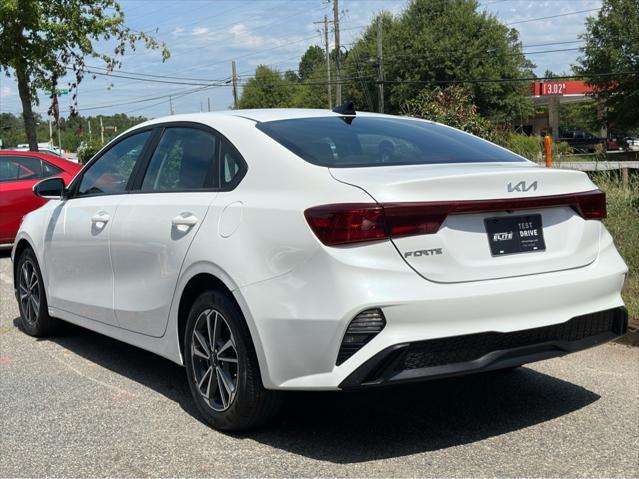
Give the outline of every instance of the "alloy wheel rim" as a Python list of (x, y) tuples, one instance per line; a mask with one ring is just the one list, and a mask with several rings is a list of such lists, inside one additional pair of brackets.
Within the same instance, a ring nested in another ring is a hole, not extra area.
[(239, 364), (235, 340), (227, 321), (221, 313), (214, 309), (207, 309), (200, 314), (193, 330), (191, 344), (191, 354), (195, 386), (204, 400), (214, 411), (221, 412), (226, 410), (233, 404), (237, 391)]
[(36, 322), (39, 314), (41, 296), (40, 291), (40, 285), (34, 264), (28, 260), (23, 263), (20, 271), (19, 290), (20, 305), (22, 316), (28, 323), (32, 324)]

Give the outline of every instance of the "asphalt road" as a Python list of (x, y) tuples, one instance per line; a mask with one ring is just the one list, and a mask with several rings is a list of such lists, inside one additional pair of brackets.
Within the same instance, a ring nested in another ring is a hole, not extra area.
[(199, 421), (190, 398), (183, 370), (162, 358), (69, 325), (61, 335), (47, 340), (33, 340), (16, 328), (17, 308), (12, 293), (9, 258), (0, 251), (0, 477), (13, 476), (415, 476), (639, 477), (639, 349), (613, 344), (512, 371), (433, 382), (415, 386), (362, 393), (298, 393), (290, 395), (282, 418), (268, 428), (240, 436), (218, 433)]

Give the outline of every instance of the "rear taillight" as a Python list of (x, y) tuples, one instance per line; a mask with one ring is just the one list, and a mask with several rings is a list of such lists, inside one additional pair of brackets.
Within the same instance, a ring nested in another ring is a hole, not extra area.
[(592, 219), (601, 220), (607, 218), (606, 197), (605, 193), (599, 190), (596, 190), (591, 192), (576, 194), (576, 203), (573, 207), (577, 213), (578, 213), (585, 219)]
[(305, 211), (306, 219), (319, 240), (328, 246), (388, 239), (390, 237), (403, 237), (436, 233), (449, 215), (525, 210), (566, 206), (571, 207), (583, 218), (600, 220), (606, 218), (606, 203), (605, 194), (598, 189), (590, 192), (527, 198), (410, 203), (362, 204), (339, 204), (314, 207)]
[(322, 243), (329, 246), (387, 239), (384, 221), (384, 216), (382, 207), (376, 204), (339, 204), (321, 206), (310, 208), (305, 211), (305, 216), (312, 230)]

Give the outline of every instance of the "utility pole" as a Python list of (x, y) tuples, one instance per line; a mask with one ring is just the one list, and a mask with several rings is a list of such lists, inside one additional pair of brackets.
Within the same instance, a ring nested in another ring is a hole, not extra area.
[(239, 107), (238, 103), (237, 84), (237, 78), (236, 65), (235, 61), (232, 61), (232, 85), (233, 91), (234, 105), (234, 109), (238, 109)]
[(100, 122), (101, 140), (101, 144), (104, 145), (104, 129), (102, 117), (100, 115)]
[(91, 121), (90, 119), (86, 120), (88, 121), (89, 140), (91, 141), (92, 140), (92, 136)]
[(173, 116), (174, 112), (172, 101), (172, 96), (169, 96), (169, 112), (171, 116), (172, 114)]
[(332, 91), (331, 86), (330, 63), (330, 56), (328, 34), (328, 20), (326, 14), (324, 17), (324, 25), (325, 47), (326, 62), (327, 74), (327, 81), (328, 103), (329, 109), (332, 109)]
[(60, 155), (62, 155), (61, 135), (60, 130), (60, 125), (58, 120), (57, 124), (57, 128), (58, 146)]
[(207, 98), (208, 102), (208, 110), (210, 113), (211, 109), (211, 101), (210, 97)]
[(341, 73), (340, 75), (340, 57), (341, 53), (340, 48), (340, 38), (339, 15), (339, 11), (338, 0), (333, 0), (333, 16), (334, 14), (333, 23), (334, 28), (335, 50), (336, 55), (335, 60), (335, 70), (336, 92), (336, 105), (342, 105)]
[(378, 15), (377, 22), (377, 53), (378, 75), (378, 109), (380, 113), (384, 113), (384, 79), (383, 60), (382, 37), (382, 17)]
[(53, 140), (52, 125), (51, 116), (48, 117), (49, 133), (49, 144), (52, 145), (53, 145)]
[(327, 17), (325, 14), (323, 21), (317, 21), (312, 23), (317, 24), (323, 24), (324, 36), (325, 55), (326, 63), (327, 88), (328, 100), (328, 105), (329, 109), (332, 109), (332, 91), (331, 86), (330, 63), (330, 56), (328, 34), (328, 24), (333, 22), (329, 22)]

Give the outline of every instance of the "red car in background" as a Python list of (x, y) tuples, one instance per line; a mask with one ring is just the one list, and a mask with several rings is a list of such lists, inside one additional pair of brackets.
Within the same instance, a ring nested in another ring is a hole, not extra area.
[(13, 242), (23, 216), (43, 205), (47, 201), (33, 194), (32, 188), (36, 183), (45, 178), (57, 176), (63, 178), (67, 186), (81, 167), (80, 165), (56, 156), (30, 151), (19, 151), (1, 150), (0, 155), (0, 244)]

